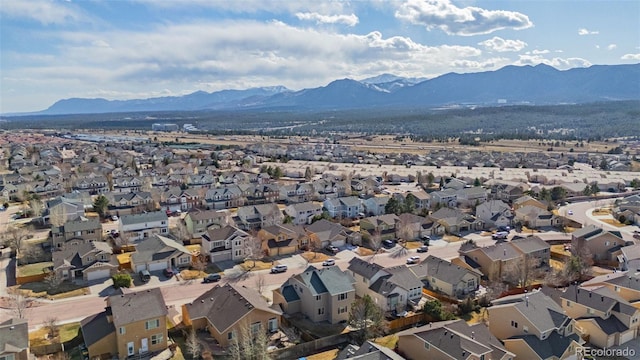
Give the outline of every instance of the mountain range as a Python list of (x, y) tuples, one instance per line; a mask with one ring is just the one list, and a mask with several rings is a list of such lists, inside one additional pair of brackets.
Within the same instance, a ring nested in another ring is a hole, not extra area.
[(37, 114), (44, 115), (157, 111), (246, 110), (297, 110), (302, 111), (325, 110), (343, 110), (367, 108), (429, 108), (449, 106), (491, 106), (508, 104), (558, 104), (640, 99), (640, 64), (624, 65), (596, 65), (586, 68), (577, 68), (561, 71), (543, 64), (534, 66), (507, 66), (495, 71), (462, 74), (450, 73), (431, 79), (417, 78), (405, 78), (389, 74), (385, 74), (362, 80), (344, 79), (336, 80), (323, 87), (293, 91), (282, 86), (254, 88), (243, 90), (226, 90), (210, 93), (199, 91), (187, 95), (129, 100), (117, 100), (74, 98), (61, 100)]

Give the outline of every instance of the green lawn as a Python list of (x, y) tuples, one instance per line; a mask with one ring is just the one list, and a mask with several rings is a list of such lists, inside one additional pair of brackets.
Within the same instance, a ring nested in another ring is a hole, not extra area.
[(42, 262), (38, 263), (30, 264), (17, 267), (18, 276), (29, 276), (41, 274), (49, 271), (53, 266), (53, 262)]

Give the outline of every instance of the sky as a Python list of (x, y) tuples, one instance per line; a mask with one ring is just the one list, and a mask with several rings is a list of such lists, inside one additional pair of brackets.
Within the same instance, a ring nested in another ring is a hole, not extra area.
[(282, 85), (292, 90), (324, 86), (336, 79), (349, 78), (358, 80), (386, 73), (407, 77), (435, 77), (449, 72), (464, 73), (496, 70), (507, 65), (533, 65), (544, 63), (562, 70), (593, 65), (631, 64), (640, 63), (640, 0), (512, 0), (508, 1), (460, 0), (359, 0), (355, 1), (287, 0), (0, 0), (0, 113), (28, 112), (46, 109), (57, 100), (78, 97), (85, 98), (128, 99), (183, 95), (194, 92)]

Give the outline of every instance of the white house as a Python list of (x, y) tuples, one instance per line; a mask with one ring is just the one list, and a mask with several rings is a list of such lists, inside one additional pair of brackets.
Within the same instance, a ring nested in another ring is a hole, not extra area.
[(151, 212), (137, 214), (123, 215), (120, 219), (119, 229), (122, 236), (126, 236), (129, 241), (135, 242), (155, 234), (164, 235), (169, 234), (168, 225), (168, 217), (164, 211), (157, 211)]

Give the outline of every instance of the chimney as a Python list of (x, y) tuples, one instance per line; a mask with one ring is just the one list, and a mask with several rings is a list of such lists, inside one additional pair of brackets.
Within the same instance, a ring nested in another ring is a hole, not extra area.
[(471, 339), (475, 339), (475, 334), (473, 330), (471, 333)]
[(526, 296), (525, 297), (525, 303), (528, 308), (529, 303), (529, 299), (528, 295)]

